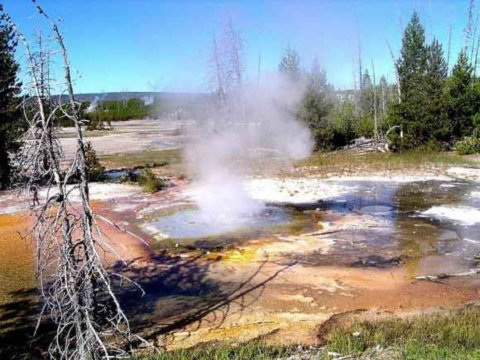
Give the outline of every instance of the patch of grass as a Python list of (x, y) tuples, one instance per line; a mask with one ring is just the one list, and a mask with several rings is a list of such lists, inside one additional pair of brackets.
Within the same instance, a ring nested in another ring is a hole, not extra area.
[(395, 318), (384, 320), (356, 322), (346, 329), (338, 328), (327, 336), (328, 343), (327, 350), (342, 354), (355, 355), (361, 354), (378, 345), (384, 348), (394, 347), (401, 352), (404, 359), (480, 359), (480, 307), (468, 307), (461, 310), (453, 311), (446, 314), (426, 315), (404, 319)]
[(165, 181), (159, 178), (157, 178), (150, 168), (146, 168), (138, 177), (138, 184), (142, 187), (144, 192), (151, 193), (153, 193), (161, 190), (166, 187), (165, 182)]
[(307, 159), (296, 164), (297, 167), (314, 167), (313, 172), (328, 173), (359, 172), (363, 170), (383, 171), (386, 170), (419, 170), (426, 167), (448, 165), (472, 165), (476, 163), (453, 152), (438, 152), (413, 150), (400, 153), (372, 153), (358, 154), (346, 152), (334, 152), (328, 153), (322, 152), (318, 152), (314, 154)]
[(189, 360), (193, 359), (198, 360), (263, 360), (276, 359), (289, 356), (294, 351), (294, 347), (284, 346), (269, 346), (261, 342), (253, 341), (248, 343), (235, 345), (230, 344), (222, 345), (211, 345), (201, 346), (193, 348), (169, 352), (162, 354), (143, 357), (135, 357), (131, 360)]
[(455, 144), (455, 149), (459, 155), (468, 155), (473, 154), (480, 153), (480, 138), (478, 138), (476, 134), (475, 136), (470, 137), (466, 137)]
[(181, 149), (170, 149), (168, 150), (164, 150), (146, 151), (124, 154), (110, 155), (102, 156), (100, 160), (103, 166), (104, 166), (108, 169), (121, 168), (133, 168), (138, 166), (147, 167), (159, 167), (171, 164), (178, 164), (181, 160)]

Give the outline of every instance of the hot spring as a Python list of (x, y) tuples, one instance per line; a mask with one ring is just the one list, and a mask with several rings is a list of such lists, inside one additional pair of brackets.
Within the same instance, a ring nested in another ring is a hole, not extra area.
[(236, 215), (234, 218), (218, 216), (214, 218), (204, 216), (204, 213), (197, 208), (191, 207), (184, 209), (180, 209), (171, 214), (156, 219), (143, 225), (143, 228), (150, 233), (158, 240), (167, 240), (169, 239), (181, 242), (183, 240), (213, 238), (221, 236), (236, 235), (248, 236), (250, 232), (271, 230), (279, 226), (287, 224), (293, 217), (294, 210), (278, 206), (266, 205), (260, 211), (241, 213)]

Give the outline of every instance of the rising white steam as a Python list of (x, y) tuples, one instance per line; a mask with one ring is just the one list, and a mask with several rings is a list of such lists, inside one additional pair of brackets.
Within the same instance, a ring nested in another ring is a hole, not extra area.
[(302, 85), (293, 85), (278, 75), (269, 76), (263, 84), (253, 86), (245, 85), (233, 95), (231, 93), (223, 106), (217, 106), (206, 120), (196, 122), (189, 130), (189, 140), (185, 153), (188, 165), (194, 179), (194, 196), (204, 221), (211, 223), (240, 222), (261, 211), (264, 205), (251, 199), (243, 185), (245, 178), (252, 174), (251, 164), (261, 158), (274, 155), (283, 159), (297, 160), (308, 156), (313, 148), (313, 142), (308, 128), (296, 120), (295, 114), (304, 89)]
[(96, 111), (100, 101), (100, 97), (96, 96), (95, 96), (94, 100), (90, 103), (86, 110), (86, 113), (91, 113), (95, 111)]

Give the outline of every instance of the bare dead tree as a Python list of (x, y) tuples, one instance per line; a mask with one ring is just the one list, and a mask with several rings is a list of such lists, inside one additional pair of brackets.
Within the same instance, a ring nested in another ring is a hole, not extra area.
[(353, 98), (355, 109), (355, 114), (360, 117), (360, 107), (359, 103), (360, 101), (358, 93), (357, 82), (358, 80), (356, 72), (356, 61), (354, 57), (352, 59), (352, 68), (353, 88), (354, 92), (353, 94)]
[(226, 70), (227, 82), (230, 87), (241, 88), (243, 83), (244, 63), (244, 59), (243, 55), (244, 51), (244, 41), (239, 33), (236, 29), (231, 18), (227, 18), (224, 24), (223, 32), (222, 45), (224, 49), (225, 59), (224, 58)]
[[(385, 117), (387, 109), (386, 110), (387, 94), (387, 86), (386, 82), (383, 82), (381, 77), (380, 83), (382, 95), (382, 116)], [(385, 79), (384, 77), (383, 79)]]
[(478, 58), (480, 43), (480, 34), (478, 34), (478, 28), (480, 16), (476, 5), (477, 5), (475, 0), (470, 0), (467, 11), (467, 23), (463, 31), (464, 32), (465, 50), (470, 52), (469, 57), (471, 65), (473, 69), (474, 75), (476, 75), (477, 66), (478, 62)]
[(373, 92), (374, 97), (373, 98), (374, 121), (374, 151), (376, 152), (378, 149), (378, 128), (377, 107), (377, 89), (375, 72), (375, 68), (373, 58), (371, 62), (372, 68)]
[[(32, 195), (31, 204), (36, 220), (33, 230), (36, 247), (36, 273), (43, 304), (37, 328), (42, 317), (46, 316), (56, 324), (56, 332), (48, 350), (50, 357), (56, 359), (107, 359), (124, 353), (119, 344), (133, 341), (128, 320), (120, 305), (114, 290), (114, 279), (129, 280), (120, 274), (108, 272), (104, 263), (106, 251), (116, 253), (109, 243), (103, 238), (90, 205), (88, 174), (83, 128), (84, 124), (80, 116), (79, 106), (74, 93), (70, 59), (57, 22), (32, 0), (40, 16), (51, 26), (54, 49), (46, 51), (41, 41), (36, 54), (26, 38), (7, 14), (7, 20), (24, 46), (30, 80), (25, 89), (26, 95), (23, 104), (24, 116), (29, 125), (21, 155), (18, 160), (18, 175), (24, 182), (26, 190)], [(72, 122), (76, 131), (76, 149), (73, 161), (67, 166), (61, 165), (62, 153), (56, 132), (61, 118)], [(53, 102), (51, 95), (51, 81), (48, 64), (52, 57), (59, 57), (62, 64), (64, 81), (57, 85), (62, 87), (59, 98)], [(73, 204), (70, 199), (76, 192), (80, 196), (80, 206)], [(44, 195), (38, 196), (40, 185)]]
[[(359, 76), (358, 80), (359, 86), (359, 90), (357, 95), (360, 100), (362, 98), (363, 88), (363, 73), (362, 54), (361, 43), (359, 35), (358, 24), (357, 22), (357, 33), (358, 53), (358, 66)], [(359, 115), (362, 116), (363, 114), (363, 110), (361, 106), (359, 108)]]
[(475, 11), (475, 0), (470, 0), (469, 3), (467, 11), (467, 23), (464, 29), (465, 47), (467, 51), (472, 41), (472, 36), (474, 31), (475, 23), (474, 25)]
[(480, 47), (480, 35), (479, 33), (477, 40), (476, 50), (475, 53), (473, 65), (473, 77), (475, 78), (476, 76), (478, 64), (479, 51)]
[(452, 30), (452, 26), (450, 23), (449, 27), (448, 38), (447, 55), (446, 63), (447, 65), (447, 72), (448, 74), (449, 69), (451, 53), (451, 44)]
[(401, 101), (401, 94), (400, 79), (398, 71), (397, 62), (394, 55), (393, 51), (388, 40), (386, 40), (387, 47), (388, 49), (393, 62), (394, 67), (394, 71), (396, 82), (397, 93), (398, 99), (398, 103), (402, 102)]
[(471, 52), (470, 57), (472, 65), (473, 65), (474, 60), (474, 56), (476, 48), (477, 36), (478, 26), (479, 18), (479, 14), (476, 14), (475, 19), (473, 23), (473, 32), (471, 36)]
[(225, 75), (224, 70), (222, 65), (222, 61), (220, 51), (215, 35), (214, 34), (212, 38), (212, 42), (211, 59), (210, 59), (212, 70), (208, 73), (210, 73), (210, 82), (214, 90), (214, 92), (218, 94), (219, 101), (222, 106), (225, 100), (225, 84), (224, 86), (225, 79)]
[(244, 42), (240, 34), (235, 28), (231, 19), (226, 19), (223, 25), (222, 32), (218, 42), (215, 36), (212, 39), (212, 43), (208, 74), (213, 91), (217, 94), (220, 101), (222, 115), (236, 121), (245, 118), (245, 113), (242, 90), (242, 86), (244, 78)]

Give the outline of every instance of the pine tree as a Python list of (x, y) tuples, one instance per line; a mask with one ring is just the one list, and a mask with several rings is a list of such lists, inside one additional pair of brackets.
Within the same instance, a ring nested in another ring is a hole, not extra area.
[(466, 53), (463, 49), (459, 55), (458, 59), (452, 70), (452, 73), (447, 85), (446, 96), (447, 110), (450, 123), (450, 130), (454, 139), (459, 139), (462, 137), (471, 135), (474, 127), (473, 117), (480, 112), (480, 97), (474, 86), (473, 70)]
[(398, 73), (401, 91), (401, 102), (394, 107), (393, 125), (402, 125), (405, 136), (402, 142), (394, 145), (400, 146), (405, 148), (418, 146), (426, 143), (432, 137), (430, 132), (432, 127), (427, 116), (428, 112), (427, 106), (428, 100), (426, 89), (428, 81), (427, 77), (428, 57), (428, 50), (425, 44), (425, 33), (418, 14), (414, 12), (410, 21), (406, 28), (403, 36), (401, 54), (396, 64)]
[(450, 141), (450, 136), (448, 123), (443, 94), (444, 92), (445, 81), (447, 76), (447, 65), (443, 53), (442, 46), (435, 38), (427, 48), (428, 54), (427, 62), (426, 95), (428, 100), (425, 106), (427, 111), (425, 120), (431, 136), (431, 140), (438, 142)]
[(311, 69), (308, 75), (309, 83), (309, 88), (314, 91), (318, 93), (325, 92), (331, 92), (331, 87), (327, 81), (327, 76), (325, 70), (322, 69), (317, 58), (316, 57), (313, 61)]
[(286, 76), (291, 82), (296, 82), (301, 79), (300, 59), (297, 52), (289, 46), (286, 49), (284, 54), (279, 65), (279, 71)]
[(367, 69), (363, 70), (362, 80), (360, 86), (361, 91), (360, 92), (360, 112), (363, 117), (373, 117), (374, 107), (374, 90), (371, 78)]
[(318, 61), (314, 60), (310, 73), (308, 73), (308, 85), (297, 115), (300, 121), (304, 122), (311, 130), (316, 142), (317, 149), (330, 149), (334, 140), (334, 127), (329, 121), (328, 117), (333, 107), (333, 102), (332, 95), (333, 91), (332, 86), (328, 84), (325, 71), (320, 68)]
[(427, 71), (429, 78), (430, 83), (436, 83), (434, 85), (443, 85), (444, 80), (447, 76), (447, 65), (444, 57), (442, 45), (438, 41), (437, 39), (433, 39), (432, 43), (428, 48)]
[(425, 45), (425, 32), (418, 15), (415, 11), (410, 21), (405, 30), (402, 41), (401, 55), (397, 62), (397, 66), (400, 80), (401, 92), (403, 101), (408, 101), (412, 94), (418, 93), (420, 84), (424, 82), (424, 77), (427, 66), (428, 51)]
[[(16, 140), (21, 129), (18, 110), (18, 95), (20, 91), (20, 84), (17, 78), (17, 74), (19, 70), (19, 66), (16, 62), (14, 57), (17, 44), (12, 29), (5, 20), (3, 13), (0, 17), (0, 189), (5, 188), (10, 182), (11, 167), (9, 157), (9, 153), (14, 152), (18, 147)], [(0, 11), (4, 11), (3, 10), (0, 4)]]

